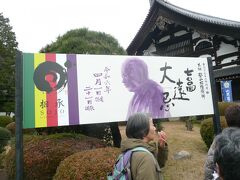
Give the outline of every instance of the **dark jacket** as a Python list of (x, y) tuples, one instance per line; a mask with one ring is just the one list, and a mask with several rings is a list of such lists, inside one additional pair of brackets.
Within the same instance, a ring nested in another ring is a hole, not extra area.
[[(213, 158), (216, 144), (215, 139), (214, 138), (213, 142), (210, 147), (208, 151), (208, 153), (204, 168), (204, 171), (205, 175), (204, 180), (213, 180), (214, 177), (213, 176), (214, 171), (216, 171), (216, 164), (215, 166)], [(218, 180), (221, 178), (216, 178), (216, 180)]]
[[(163, 180), (162, 175), (158, 161), (163, 161), (164, 159), (164, 162), (160, 162), (161, 165), (164, 165), (166, 161), (167, 157), (160, 157), (162, 150), (158, 148), (160, 148), (157, 143), (154, 142), (148, 143), (143, 142), (141, 139), (133, 139), (128, 138), (130, 139), (123, 140), (121, 146), (122, 153), (123, 152), (129, 149), (131, 149), (137, 147), (143, 147), (150, 151), (154, 156), (156, 159), (154, 160), (152, 155), (146, 152), (141, 151), (135, 152), (133, 154), (131, 160), (131, 168), (132, 176), (133, 180)], [(162, 151), (165, 151), (166, 152), (162, 153), (163, 156), (167, 156), (167, 147)]]

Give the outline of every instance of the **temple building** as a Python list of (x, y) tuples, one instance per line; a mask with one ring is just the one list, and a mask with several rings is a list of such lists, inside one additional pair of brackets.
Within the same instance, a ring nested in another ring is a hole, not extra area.
[[(214, 71), (214, 77), (216, 82), (218, 99), (220, 101), (240, 101), (240, 22), (233, 21), (202, 14), (190, 11), (174, 5), (168, 2), (161, 0), (150, 0), (151, 7), (145, 20), (134, 38), (127, 49), (127, 54), (132, 55), (159, 56), (190, 57), (211, 57)], [(223, 86), (229, 88), (230, 85), (230, 91), (231, 98), (224, 96)]]

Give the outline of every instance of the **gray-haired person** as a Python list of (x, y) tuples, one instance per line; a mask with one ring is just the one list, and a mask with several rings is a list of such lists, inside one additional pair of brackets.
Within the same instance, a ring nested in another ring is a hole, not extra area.
[[(240, 128), (240, 106), (238, 105), (232, 105), (228, 107), (227, 107), (225, 111), (225, 116), (227, 124), (230, 127), (235, 127)], [(214, 140), (210, 148), (209, 147), (207, 158), (205, 164), (205, 180), (210, 180), (214, 179), (214, 175), (216, 175), (216, 166), (213, 160), (213, 157), (215, 149), (215, 138)], [(215, 177), (215, 179), (218, 179), (218, 177)]]
[(150, 115), (145, 113), (137, 113), (130, 116), (127, 122), (126, 129), (126, 133), (127, 139), (122, 141), (121, 148), (122, 152), (126, 152), (127, 150), (132, 149), (136, 147), (143, 147), (153, 154), (143, 151), (137, 151), (133, 153), (130, 164), (131, 164), (132, 179), (134, 180), (138, 179), (145, 180), (159, 180), (163, 178), (161, 172), (160, 167), (164, 165), (167, 159), (168, 151), (166, 141), (166, 134), (162, 131), (156, 134), (156, 129), (153, 124), (152, 119)]
[(240, 129), (231, 127), (232, 128), (227, 128), (222, 131), (222, 133), (217, 136), (215, 141), (216, 143), (214, 154), (214, 162), (216, 165), (217, 172), (221, 180), (240, 180)]

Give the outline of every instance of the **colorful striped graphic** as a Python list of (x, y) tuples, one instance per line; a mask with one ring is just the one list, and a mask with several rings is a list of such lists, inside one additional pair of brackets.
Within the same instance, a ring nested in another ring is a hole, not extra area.
[(69, 113), (70, 125), (79, 124), (79, 120), (78, 103), (78, 95), (76, 90), (78, 89), (77, 80), (77, 66), (76, 55), (70, 54), (67, 55), (68, 64), (70, 64), (70, 69), (69, 67), (67, 71), (68, 77), (68, 103), (71, 104), (72, 107), (75, 107), (69, 109)]
[[(76, 55), (72, 54), (66, 55), (67, 54), (39, 53), (34, 54), (30, 53), (23, 53), (23, 127), (28, 128), (47, 127), (69, 125), (75, 125), (80, 123), (79, 119), (78, 90), (77, 80)], [(69, 65), (68, 67), (65, 67), (65, 63)], [(69, 104), (71, 104), (71, 109), (69, 105)]]
[[(47, 102), (46, 96), (46, 92), (42, 91), (40, 91), (35, 85), (34, 89), (35, 101), (34, 108), (35, 106), (35, 127), (46, 127), (47, 125), (47, 120), (46, 108), (44, 107)], [(34, 69), (36, 69), (39, 65), (45, 61), (45, 54), (35, 54), (34, 57)]]
[[(209, 73), (207, 58), (197, 58), (157, 57), (141, 56), (137, 57), (127, 56), (104, 55), (67, 54), (43, 53), (22, 53), (23, 65), (23, 128), (29, 128), (48, 127), (100, 123), (119, 121), (126, 121), (128, 113), (143, 112), (151, 113), (156, 118), (178, 117), (187, 116), (193, 116), (207, 114), (213, 114), (213, 106)], [(142, 83), (136, 83), (139, 87), (132, 86), (133, 82), (139, 82), (140, 79)], [(167, 97), (163, 98), (162, 92), (166, 92)], [(166, 76), (173, 80), (176, 84), (168, 80)], [(196, 106), (201, 106), (201, 108), (192, 108)], [(135, 71), (130, 71), (134, 67)], [(182, 110), (183, 106), (186, 111)], [(131, 89), (139, 89), (136, 91)], [(162, 89), (160, 94), (159, 89)]]
[[(57, 101), (57, 91), (53, 91), (49, 93), (47, 93), (47, 100), (48, 104), (47, 109), (47, 126), (58, 126), (58, 120), (57, 122), (58, 116), (57, 111), (57, 107), (55, 102)], [(46, 61), (52, 62), (56, 62), (56, 54), (46, 54)], [(57, 84), (54, 80), (53, 76), (50, 74), (51, 75), (47, 75), (46, 78), (47, 81), (53, 83), (50, 85), (54, 86), (58, 85)], [(51, 111), (51, 115), (50, 113)]]
[(23, 56), (23, 127), (26, 128), (31, 128), (35, 127), (35, 108), (34, 103), (34, 84), (33, 80), (34, 68), (34, 54), (29, 54), (24, 53)]

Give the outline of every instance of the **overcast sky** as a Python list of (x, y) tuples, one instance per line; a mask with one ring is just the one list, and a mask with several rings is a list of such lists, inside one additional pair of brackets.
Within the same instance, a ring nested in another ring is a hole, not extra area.
[[(19, 49), (24, 52), (38, 52), (41, 48), (55, 40), (57, 36), (62, 35), (72, 29), (86, 27), (91, 30), (104, 32), (111, 35), (116, 38), (122, 47), (126, 49), (140, 28), (150, 8), (149, 0), (3, 0), (0, 5), (0, 12), (3, 12), (3, 16), (10, 19), (10, 24), (16, 34), (17, 40), (19, 44)], [(205, 14), (233, 20), (240, 22), (239, 2), (236, 0), (229, 0), (225, 1), (217, 0), (169, 0), (169, 2), (186, 9)]]

